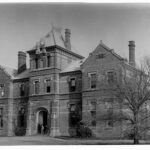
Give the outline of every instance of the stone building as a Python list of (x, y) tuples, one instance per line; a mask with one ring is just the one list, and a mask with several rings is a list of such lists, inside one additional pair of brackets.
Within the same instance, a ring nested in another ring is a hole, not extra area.
[(134, 41), (129, 41), (129, 62), (114, 52), (114, 50), (109, 48), (101, 42), (96, 48), (86, 59), (82, 56), (74, 52), (71, 43), (70, 36), (71, 38), (71, 33), (69, 29), (65, 29), (65, 38), (56, 30), (54, 29), (44, 37), (44, 42), (27, 51), (30, 61), (30, 67), (26, 68), (26, 53), (22, 51), (18, 52), (18, 68), (17, 70), (1, 66), (0, 69), (0, 135), (14, 136), (19, 130), (23, 130), (25, 135), (32, 135), (41, 134), (41, 125), (46, 126), (49, 130), (49, 136), (64, 136), (75, 135), (75, 126), (80, 120), (84, 120), (88, 122), (91, 129), (97, 136), (109, 138), (110, 137), (123, 137), (122, 132), (123, 126), (122, 122), (114, 124), (110, 120), (100, 121), (98, 118), (106, 111), (111, 111), (116, 108), (112, 105), (115, 103), (115, 98), (110, 94), (111, 86), (110, 86), (116, 75), (119, 79), (125, 69), (126, 74), (132, 73), (135, 69), (135, 45)]

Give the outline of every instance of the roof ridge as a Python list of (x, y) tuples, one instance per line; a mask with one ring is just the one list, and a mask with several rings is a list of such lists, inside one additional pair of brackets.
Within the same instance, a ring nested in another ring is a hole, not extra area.
[(118, 54), (113, 50), (111, 49), (103, 43), (101, 41), (100, 45), (107, 50), (117, 57), (122, 60), (124, 60), (124, 58)]

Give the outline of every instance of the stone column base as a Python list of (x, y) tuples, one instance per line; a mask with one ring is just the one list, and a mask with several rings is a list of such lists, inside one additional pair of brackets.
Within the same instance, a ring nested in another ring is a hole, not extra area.
[(50, 135), (52, 137), (60, 136), (61, 135), (59, 129), (57, 128), (51, 128)]

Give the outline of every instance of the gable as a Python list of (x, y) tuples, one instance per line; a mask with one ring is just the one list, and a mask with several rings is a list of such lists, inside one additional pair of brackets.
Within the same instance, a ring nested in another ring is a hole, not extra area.
[(85, 68), (91, 66), (96, 66), (94, 67), (98, 66), (100, 67), (102, 65), (110, 64), (110, 65), (115, 62), (118, 63), (116, 62), (121, 62), (119, 61), (124, 59), (115, 53), (114, 52), (114, 51), (110, 49), (103, 44), (99, 44), (93, 52), (89, 54), (88, 58), (86, 59), (82, 65), (82, 68)]

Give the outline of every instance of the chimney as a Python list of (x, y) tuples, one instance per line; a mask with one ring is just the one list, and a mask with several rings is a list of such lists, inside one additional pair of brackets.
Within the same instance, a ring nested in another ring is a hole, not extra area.
[(71, 50), (71, 46), (70, 37), (71, 33), (70, 29), (65, 29), (65, 45), (66, 49)]
[(128, 44), (129, 48), (129, 64), (135, 67), (135, 42), (133, 41), (129, 41), (129, 46)]
[(18, 73), (20, 73), (26, 70), (26, 54), (27, 53), (20, 51), (18, 53)]

